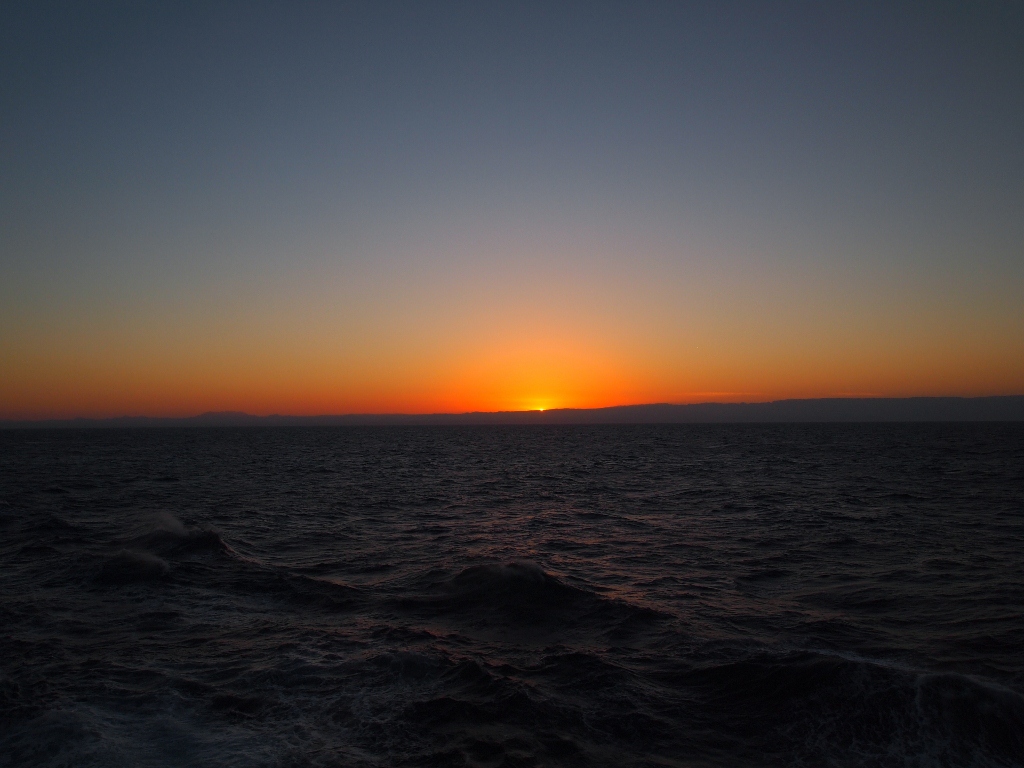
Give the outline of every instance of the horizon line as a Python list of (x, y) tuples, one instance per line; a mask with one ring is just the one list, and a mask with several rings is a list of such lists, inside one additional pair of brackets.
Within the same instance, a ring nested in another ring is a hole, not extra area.
[(242, 411), (208, 411), (188, 416), (132, 415), (0, 419), (1, 428), (80, 426), (217, 426), (329, 424), (477, 423), (665, 423), (751, 421), (821, 421), (1024, 421), (1024, 394), (1011, 395), (963, 396), (853, 397), (796, 398), (747, 402), (649, 403), (580, 408), (569, 407), (523, 410), (405, 413), (273, 414), (257, 415)]

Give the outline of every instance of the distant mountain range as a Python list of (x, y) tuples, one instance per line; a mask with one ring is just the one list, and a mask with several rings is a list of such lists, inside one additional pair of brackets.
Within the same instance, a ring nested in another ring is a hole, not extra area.
[(554, 409), (543, 411), (509, 411), (448, 414), (366, 414), (303, 416), (270, 415), (256, 416), (239, 412), (213, 412), (185, 418), (123, 417), (101, 419), (35, 420), (0, 420), (0, 428), (84, 428), (304, 426), (413, 425), (553, 424), (746, 423), (827, 422), (861, 422), (1024, 421), (1024, 395), (968, 398), (950, 397), (797, 399), (758, 403), (649, 404), (589, 409)]

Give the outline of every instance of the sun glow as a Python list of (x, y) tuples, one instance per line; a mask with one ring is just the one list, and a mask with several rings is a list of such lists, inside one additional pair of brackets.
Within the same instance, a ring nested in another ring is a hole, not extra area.
[(526, 398), (521, 401), (523, 410), (530, 410), (538, 412), (543, 412), (559, 406), (557, 406), (553, 398), (548, 397), (542, 398), (533, 397), (535, 398)]

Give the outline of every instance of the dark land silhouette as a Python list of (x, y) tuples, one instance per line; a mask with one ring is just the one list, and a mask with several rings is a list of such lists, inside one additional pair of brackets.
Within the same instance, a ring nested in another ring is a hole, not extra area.
[(418, 414), (360, 414), (301, 416), (279, 415), (257, 416), (241, 412), (212, 412), (185, 418), (144, 417), (131, 416), (101, 419), (83, 418), (55, 420), (0, 420), (0, 428), (201, 427), (280, 426), (538, 424), (646, 424), (669, 423), (763, 423), (1024, 421), (1024, 395), (967, 398), (953, 397), (794, 399), (755, 403), (645, 404), (589, 409), (553, 409), (542, 411), (512, 411)]

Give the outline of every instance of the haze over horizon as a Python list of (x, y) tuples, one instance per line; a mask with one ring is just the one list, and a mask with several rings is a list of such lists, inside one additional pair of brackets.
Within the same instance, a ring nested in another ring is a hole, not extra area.
[(1024, 5), (809, 3), (387, 5), (8, 3), (0, 10), (0, 345), (0, 419), (135, 415), (184, 416), (211, 411), (296, 414), (454, 412), (849, 396), (971, 396), (1024, 394)]

